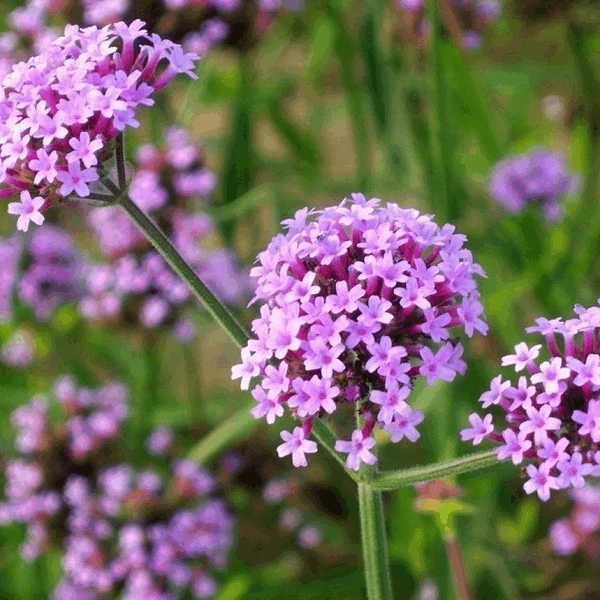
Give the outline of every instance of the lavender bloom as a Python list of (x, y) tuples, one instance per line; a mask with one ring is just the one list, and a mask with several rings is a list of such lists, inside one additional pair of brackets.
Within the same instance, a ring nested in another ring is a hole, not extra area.
[(174, 435), (171, 429), (164, 427), (160, 427), (153, 431), (147, 441), (146, 446), (149, 453), (155, 456), (162, 455), (166, 453), (172, 445), (174, 440)]
[[(184, 129), (168, 128), (165, 132), (166, 144), (164, 150), (147, 143), (139, 149), (137, 157), (140, 168), (133, 176), (130, 188), (130, 196), (137, 205), (161, 223), (181, 254), (218, 296), (225, 302), (238, 303), (248, 295), (249, 283), (246, 274), (240, 270), (233, 253), (226, 249), (214, 250), (207, 241), (215, 232), (214, 222), (207, 214), (186, 212), (185, 205), (204, 201), (214, 188), (215, 179), (212, 173), (205, 167), (201, 147), (191, 141)], [(149, 248), (148, 242), (123, 211), (116, 207), (105, 207), (89, 211), (89, 222), (99, 241), (101, 248), (111, 263), (90, 266), (87, 272), (88, 293), (80, 304), (80, 311), (87, 319), (103, 321), (121, 317), (126, 320), (139, 320), (144, 327), (153, 329), (166, 325), (173, 326), (175, 337), (185, 343), (195, 338), (195, 329), (184, 315), (186, 307), (192, 302), (192, 296), (188, 289), (158, 254)]]
[(298, 542), (301, 547), (307, 549), (311, 549), (317, 546), (322, 542), (323, 538), (323, 534), (321, 530), (317, 527), (313, 525), (307, 525), (301, 529), (298, 533)]
[(180, 46), (147, 33), (143, 22), (136, 20), (131, 24), (119, 23), (99, 29), (95, 27), (84, 29), (71, 25), (66, 27), (63, 35), (47, 46), (36, 56), (14, 66), (0, 83), (0, 115), (2, 119), (0, 130), (0, 196), (7, 197), (20, 194), (22, 202), (9, 205), (9, 212), (20, 215), (18, 228), (26, 230), (30, 220), (38, 224), (44, 219), (40, 212), (58, 198), (90, 196), (92, 183), (99, 181), (101, 164), (111, 156), (114, 140), (125, 128), (139, 126), (134, 114), (140, 105), (153, 105), (151, 95), (168, 84), (179, 72), (194, 77), (195, 54), (185, 53)]
[(65, 377), (56, 382), (54, 393), (63, 406), (63, 420), (59, 423), (50, 422), (47, 402), (40, 396), (13, 412), (12, 421), (17, 431), (16, 445), (19, 457), (8, 461), (6, 471), (5, 501), (0, 504), (0, 518), (3, 524), (18, 522), (27, 525), (27, 536), (20, 553), (27, 560), (34, 560), (52, 544), (61, 547), (64, 575), (54, 591), (54, 599), (100, 600), (117, 595), (125, 599), (144, 598), (170, 598), (169, 591), (175, 588), (185, 596), (188, 590), (200, 597), (211, 598), (219, 590), (211, 571), (224, 569), (233, 540), (233, 520), (223, 501), (212, 498), (216, 483), (214, 478), (198, 465), (183, 460), (173, 465), (170, 480), (150, 468), (140, 471), (121, 461), (119, 429), (128, 412), (126, 390), (121, 384), (113, 383), (96, 390), (77, 387), (71, 378)]
[(68, 233), (54, 226), (47, 226), (34, 232), (30, 238), (22, 259), (24, 266), (17, 285), (18, 296), (21, 301), (32, 308), (38, 320), (48, 320), (56, 309), (63, 305), (80, 299), (84, 292), (83, 281), (84, 261)]
[(554, 221), (560, 219), (562, 212), (561, 202), (563, 198), (576, 190), (579, 183), (579, 178), (569, 173), (563, 158), (559, 155), (543, 149), (537, 149), (528, 154), (507, 158), (498, 163), (495, 168), (490, 180), (490, 192), (494, 200), (510, 211), (516, 213), (522, 212), (529, 204), (538, 204), (547, 220)]
[(526, 332), (542, 334), (547, 352), (546, 358), (541, 354), (542, 344), (530, 346), (522, 342), (515, 347), (515, 353), (504, 357), (501, 365), (513, 367), (517, 373), (527, 372), (520, 376), (518, 386), (509, 381), (502, 383), (501, 376), (494, 378), (490, 391), (483, 393), (480, 400), (484, 408), (496, 406), (505, 412), (505, 423), (497, 434), (492, 423), (492, 413), (483, 418), (475, 412), (469, 417), (472, 427), (461, 431), (462, 440), (472, 439), (475, 445), (486, 438), (503, 444), (496, 450), (499, 460), (511, 459), (514, 464), (525, 463), (524, 469), (528, 477), (524, 487), (527, 493), (537, 493), (542, 500), (547, 500), (552, 489), (582, 488), (588, 476), (600, 474), (599, 460), (600, 426), (600, 353), (597, 336), (600, 325), (600, 308), (575, 306), (576, 318), (565, 320), (540, 318)]
[(12, 423), (16, 430), (15, 446), (21, 457), (8, 462), (6, 473), (6, 502), (1, 505), (4, 522), (20, 522), (27, 525), (27, 538), (21, 549), (23, 557), (29, 560), (35, 559), (43, 549), (47, 541), (48, 521), (57, 516), (62, 507), (61, 490), (55, 486), (71, 472), (76, 472), (80, 465), (117, 435), (121, 424), (127, 413), (125, 392), (121, 384), (110, 384), (97, 390), (90, 390), (76, 387), (71, 379), (63, 378), (56, 381), (55, 396), (63, 405), (65, 420), (59, 429), (50, 421), (47, 401), (38, 395), (31, 402), (16, 409), (11, 416)]
[(250, 275), (258, 280), (255, 301), (261, 301), (260, 317), (251, 324), (255, 337), (242, 352), (242, 363), (232, 368), (232, 378), (241, 378), (244, 389), (255, 376), (261, 380), (251, 393), (257, 402), (252, 414), (271, 423), (281, 416), (285, 405), (303, 424), (292, 432), (282, 432), (283, 444), (277, 449), (280, 456), (291, 454), (294, 466), (304, 466), (316, 447), (308, 439), (313, 421), (351, 403), (358, 403), (365, 425), (353, 433), (351, 442), (338, 440), (338, 449), (348, 453), (348, 466), (357, 469), (362, 462), (374, 463), (372, 430), (377, 426), (389, 432), (394, 442), (406, 437), (413, 442), (420, 436), (414, 427), (422, 420), (422, 413), (412, 410), (406, 402), (414, 380), (422, 374), (430, 385), (438, 380), (451, 381), (465, 370), (462, 346), (451, 333), (463, 327), (468, 336), (487, 332), (475, 278), (485, 273), (463, 246), (466, 237), (455, 233), (452, 226), (437, 227), (431, 217), (390, 204), (381, 207), (379, 199), (368, 200), (360, 193), (336, 206), (320, 211), (301, 210), (283, 223), (288, 232), (273, 239), (265, 252), (261, 253)]
[(29, 335), (23, 332), (17, 332), (10, 337), (2, 346), (0, 350), (0, 357), (2, 362), (6, 365), (20, 368), (24, 368), (30, 365), (33, 359), (33, 347)]

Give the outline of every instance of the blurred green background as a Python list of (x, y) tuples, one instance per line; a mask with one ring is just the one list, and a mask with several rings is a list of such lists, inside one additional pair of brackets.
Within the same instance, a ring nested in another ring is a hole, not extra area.
[[(454, 384), (416, 391), (414, 404), (426, 412), (420, 443), (385, 446), (383, 467), (423, 464), (469, 452), (457, 435), (499, 365), (500, 357), (523, 338), (523, 329), (538, 316), (569, 316), (575, 303), (592, 305), (600, 294), (600, 204), (597, 197), (600, 166), (600, 9), (597, 2), (528, 2), (503, 3), (501, 16), (484, 31), (481, 48), (467, 53), (439, 28), (432, 27), (430, 42), (418, 45), (404, 35), (393, 0), (309, 0), (301, 12), (279, 14), (267, 31), (247, 45), (213, 49), (198, 67), (199, 80), (183, 83), (146, 113), (132, 145), (158, 133), (166, 116), (203, 143), (208, 163), (218, 175), (219, 185), (212, 211), (223, 237), (248, 266), (278, 228), (278, 223), (302, 206), (327, 206), (356, 191), (436, 214), (438, 222), (450, 221), (470, 237), (468, 246), (489, 275), (480, 288), (491, 330), (487, 339), (475, 338), (467, 346), (468, 373)], [(58, 374), (70, 372), (86, 385), (117, 377), (130, 385), (135, 412), (131, 427), (143, 433), (153, 425), (172, 425), (185, 440), (183, 451), (191, 450), (203, 435), (248, 404), (248, 396), (229, 380), (229, 367), (237, 361), (237, 350), (205, 314), (198, 316), (201, 334), (194, 349), (179, 346), (170, 336), (83, 322), (72, 306), (65, 306), (48, 323), (36, 323), (27, 309), (20, 307), (11, 322), (0, 324), (0, 342), (23, 328), (34, 337), (35, 362), (23, 372), (0, 364), (0, 427), (3, 454), (12, 435), (8, 414), (33, 394), (48, 389)], [(302, 482), (295, 504), (323, 529), (324, 542), (308, 551), (276, 527), (276, 512), (261, 501), (261, 490), (268, 478), (290, 472), (275, 456), (279, 428), (240, 422), (235, 440), (226, 449), (239, 451), (246, 461), (242, 474), (225, 486), (239, 522), (238, 544), (217, 599), (349, 600), (363, 598), (355, 491), (339, 467), (323, 453), (295, 478)], [(562, 598), (600, 598), (600, 578), (592, 558), (558, 559), (552, 555), (546, 536), (549, 522), (568, 511), (569, 499), (558, 495), (547, 505), (523, 494), (516, 467), (507, 465), (457, 478), (472, 509), (454, 522), (475, 599)], [(493, 165), (503, 157), (528, 151), (540, 145), (561, 152), (582, 181), (579, 191), (564, 202), (564, 220), (549, 225), (535, 209), (516, 216), (505, 211), (490, 198), (487, 186)], [(413, 488), (386, 494), (393, 575), (397, 598), (422, 598), (423, 585), (435, 584), (439, 599), (455, 598), (442, 538), (433, 516), (415, 512)], [(59, 556), (27, 566), (15, 552), (23, 531), (13, 527), (0, 529), (0, 598), (14, 600), (41, 598), (40, 581), (58, 577)], [(84, 246), (95, 244), (84, 230), (73, 230)], [(3, 0), (0, 12), (5, 17), (19, 2)], [(139, 459), (143, 435), (130, 451), (132, 463)], [(15, 227), (11, 217), (1, 217), (5, 234)], [(254, 314), (252, 308), (239, 315), (247, 324)]]

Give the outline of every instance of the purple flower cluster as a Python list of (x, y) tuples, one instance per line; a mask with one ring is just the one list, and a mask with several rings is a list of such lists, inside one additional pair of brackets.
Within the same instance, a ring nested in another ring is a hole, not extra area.
[(576, 191), (580, 178), (568, 172), (564, 159), (561, 155), (542, 149), (537, 149), (527, 154), (507, 158), (497, 164), (491, 176), (490, 183), (490, 192), (494, 200), (511, 212), (520, 213), (530, 205), (535, 204), (539, 205), (545, 218), (549, 221), (556, 221), (562, 216), (561, 200), (567, 195)]
[(12, 315), (12, 301), (14, 286), (18, 279), (19, 271), (19, 261), (21, 253), (21, 241), (16, 237), (5, 239), (0, 237), (0, 321), (6, 321), (11, 319)]
[(18, 456), (6, 464), (6, 501), (0, 504), (0, 523), (25, 523), (28, 537), (20, 550), (24, 558), (32, 561), (48, 548), (56, 546), (62, 549), (64, 575), (54, 591), (54, 600), (101, 600), (117, 593), (125, 600), (173, 600), (189, 592), (195, 598), (211, 598), (218, 589), (212, 572), (225, 566), (233, 538), (233, 521), (224, 503), (212, 497), (216, 487), (216, 480), (197, 464), (187, 461), (175, 461), (166, 473), (151, 469), (139, 471), (123, 461), (118, 441), (121, 426), (128, 412), (125, 387), (114, 382), (96, 390), (78, 388), (69, 377), (56, 382), (54, 394), (63, 406), (64, 419), (52, 423), (47, 400), (38, 396), (12, 413)]
[[(248, 295), (249, 283), (247, 276), (239, 267), (233, 253), (226, 249), (216, 249), (210, 239), (216, 234), (214, 223), (207, 214), (199, 212), (189, 213), (187, 208), (205, 199), (213, 190), (216, 184), (216, 176), (205, 166), (201, 148), (196, 144), (192, 143), (185, 131), (179, 128), (170, 128), (165, 131), (165, 150), (148, 143), (140, 147), (137, 154), (137, 161), (140, 167), (133, 176), (129, 191), (132, 200), (161, 224), (183, 257), (220, 298), (227, 303), (239, 303)], [(111, 262), (90, 266), (87, 275), (87, 294), (80, 304), (80, 311), (87, 318), (95, 320), (113, 319), (119, 316), (142, 324), (145, 328), (155, 328), (164, 324), (175, 324), (174, 334), (183, 341), (195, 336), (193, 329), (181, 314), (192, 301), (191, 293), (166, 263), (155, 251), (150, 249), (147, 241), (123, 211), (117, 207), (105, 207), (90, 210), (89, 223), (98, 238), (101, 249)]]
[(562, 556), (572, 555), (580, 549), (585, 550), (596, 559), (600, 551), (600, 543), (595, 535), (600, 529), (600, 487), (587, 485), (579, 489), (572, 490), (571, 495), (575, 505), (569, 517), (557, 519), (550, 525), (549, 537), (552, 548), (555, 553)]
[(128, 0), (29, 0), (9, 14), (8, 23), (12, 31), (0, 37), (0, 77), (9, 72), (12, 65), (26, 59), (31, 50), (38, 53), (58, 35), (49, 25), (55, 15), (66, 16), (74, 22), (81, 18), (83, 24), (104, 26), (121, 21), (129, 21), (136, 16), (160, 23), (159, 13), (163, 10), (168, 30), (181, 40), (184, 48), (203, 57), (210, 49), (226, 40), (232, 28), (237, 28), (242, 20), (248, 20), (258, 34), (263, 32), (271, 22), (276, 12), (286, 9), (297, 10), (302, 6), (301, 0), (260, 0), (250, 3), (239, 0), (163, 0), (162, 5), (155, 3), (150, 7), (140, 6)]
[(9, 203), (9, 213), (19, 216), (17, 228), (26, 231), (30, 222), (40, 224), (44, 219), (42, 212), (56, 198), (87, 197), (92, 193), (90, 187), (104, 176), (103, 163), (111, 156), (114, 139), (127, 127), (137, 127), (136, 108), (153, 104), (152, 94), (165, 86), (180, 72), (194, 77), (196, 55), (184, 52), (180, 46), (145, 31), (143, 22), (137, 20), (129, 25), (121, 22), (101, 29), (94, 27), (82, 29), (74, 25), (67, 25), (63, 35), (46, 46), (40, 54), (14, 66), (0, 83), (0, 196), (7, 197), (20, 194), (20, 202)]
[(18, 296), (21, 301), (32, 308), (36, 317), (41, 320), (47, 320), (58, 307), (81, 298), (84, 292), (83, 272), (85, 268), (85, 262), (68, 233), (54, 226), (47, 226), (34, 232), (27, 243), (26, 252), (22, 259), (25, 265), (18, 282)]
[[(481, 46), (482, 32), (493, 22), (497, 19), (501, 9), (499, 0), (453, 0), (449, 4), (454, 13), (462, 32), (462, 46), (468, 50), (475, 50)], [(427, 36), (429, 28), (429, 22), (426, 16), (426, 0), (396, 0), (397, 6), (404, 11), (411, 27), (420, 36)]]
[[(471, 440), (477, 445), (486, 438), (503, 443), (497, 450), (499, 460), (511, 459), (515, 465), (526, 463), (527, 480), (523, 489), (529, 494), (536, 492), (542, 501), (548, 500), (551, 490), (583, 487), (587, 476), (600, 475), (600, 345), (598, 334), (600, 326), (600, 308), (575, 306), (576, 318), (567, 320), (538, 318), (534, 326), (527, 328), (527, 332), (541, 334), (545, 343), (529, 346), (525, 343), (518, 343), (513, 354), (503, 357), (501, 365), (513, 367), (520, 375), (517, 383), (503, 380), (501, 374), (492, 380), (490, 389), (480, 397), (483, 409), (496, 405), (505, 412), (505, 425), (500, 433), (495, 433), (491, 413), (482, 417), (476, 412), (469, 417), (471, 427), (461, 431), (462, 440)], [(543, 344), (546, 348), (546, 356), (541, 355)]]
[(52, 423), (47, 400), (42, 396), (34, 397), (31, 402), (16, 409), (11, 416), (12, 423), (16, 430), (15, 446), (20, 457), (7, 461), (5, 493), (7, 500), (0, 505), (0, 523), (21, 522), (27, 524), (27, 538), (21, 550), (23, 556), (30, 560), (35, 559), (49, 541), (52, 519), (58, 516), (62, 506), (61, 490), (56, 488), (65, 477), (64, 469), (75, 472), (83, 468), (92, 453), (97, 452), (118, 435), (128, 410), (125, 391), (122, 385), (114, 383), (96, 390), (77, 388), (69, 377), (57, 380), (54, 391), (55, 398), (62, 403), (65, 420), (59, 424)]
[(70, 455), (76, 460), (82, 460), (91, 453), (96, 451), (109, 440), (113, 439), (120, 433), (122, 424), (126, 419), (129, 411), (126, 388), (121, 383), (110, 383), (96, 390), (77, 387), (73, 379), (69, 377), (64, 377), (56, 381), (54, 389), (54, 395), (63, 405), (68, 418), (64, 426)]
[(466, 238), (449, 225), (439, 228), (430, 216), (392, 204), (382, 206), (380, 200), (354, 194), (339, 205), (319, 211), (304, 209), (283, 223), (288, 233), (275, 236), (250, 273), (258, 281), (255, 299), (261, 301), (260, 317), (251, 324), (255, 336), (242, 351), (242, 363), (233, 367), (231, 377), (241, 379), (241, 389), (249, 389), (251, 379), (259, 376), (260, 382), (251, 392), (257, 403), (252, 412), (256, 418), (265, 417), (270, 424), (283, 415), (286, 404), (302, 426), (280, 433), (284, 442), (278, 449), (279, 456), (291, 454), (294, 466), (306, 466), (306, 455), (318, 451), (315, 442), (308, 440), (314, 419), (332, 414), (342, 405), (358, 405), (364, 425), (354, 431), (350, 441), (338, 440), (335, 448), (348, 454), (347, 465), (357, 470), (362, 462), (372, 464), (377, 460), (371, 451), (376, 441), (371, 435), (376, 424), (389, 433), (393, 443), (405, 438), (414, 442), (420, 436), (416, 428), (424, 416), (407, 403), (414, 379), (421, 375), (430, 386), (439, 380), (450, 381), (467, 369), (462, 357), (463, 347), (453, 335), (462, 328), (469, 337), (476, 332), (487, 333), (475, 277), (485, 275), (464, 246)]
[(18, 239), (0, 240), (0, 255), (6, 254), (7, 263), (3, 267), (6, 271), (6, 276), (0, 274), (0, 294), (3, 318), (8, 319), (11, 315), (12, 298), (15, 292), (21, 302), (30, 307), (38, 320), (48, 320), (56, 309), (63, 305), (81, 299), (85, 291), (83, 275), (85, 263), (69, 234), (54, 226), (48, 225), (31, 235), (25, 244), (20, 244)]
[(213, 598), (219, 588), (211, 572), (225, 567), (233, 539), (233, 521), (224, 503), (209, 496), (216, 486), (214, 478), (193, 462), (175, 463), (171, 484), (155, 470), (136, 471), (125, 463), (100, 471), (94, 487), (87, 478), (75, 476), (67, 480), (63, 495), (69, 511), (68, 524), (69, 534), (65, 542), (65, 555), (63, 561), (65, 576), (55, 591), (54, 600), (85, 598), (99, 600), (121, 589), (123, 600), (141, 600), (149, 598), (173, 600), (189, 591), (195, 599)]

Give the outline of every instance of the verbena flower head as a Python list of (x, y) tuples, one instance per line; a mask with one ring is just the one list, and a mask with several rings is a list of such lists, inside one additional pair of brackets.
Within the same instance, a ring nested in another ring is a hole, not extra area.
[(504, 421), (496, 430), (492, 422), (492, 414), (486, 414), (483, 419), (477, 412), (469, 417), (471, 427), (461, 431), (462, 440), (472, 440), (475, 445), (487, 438), (503, 443), (497, 450), (499, 460), (511, 459), (515, 465), (523, 464), (527, 479), (523, 489), (529, 494), (536, 492), (542, 500), (548, 500), (551, 490), (583, 487), (587, 476), (600, 476), (600, 350), (598, 339), (600, 324), (600, 307), (587, 308), (575, 306), (576, 317), (568, 320), (539, 318), (526, 332), (540, 334), (542, 343), (521, 343), (515, 346), (515, 352), (502, 358), (502, 366), (513, 367), (517, 375), (513, 380), (503, 380), (502, 374), (492, 380), (491, 388), (480, 397), (483, 409), (495, 406), (505, 412)]
[(542, 149), (537, 149), (527, 154), (510, 157), (499, 162), (494, 169), (490, 181), (490, 192), (494, 200), (513, 213), (520, 213), (531, 205), (539, 205), (545, 218), (550, 221), (557, 221), (562, 215), (562, 202), (563, 198), (577, 189), (579, 181), (578, 177), (568, 172), (564, 159), (561, 155)]
[(596, 485), (587, 485), (582, 488), (572, 490), (571, 494), (574, 505), (571, 515), (555, 520), (549, 527), (549, 538), (553, 551), (557, 554), (563, 556), (573, 555), (580, 550), (587, 552), (593, 557), (597, 557), (598, 541), (597, 533), (600, 529), (600, 488)]
[(223, 501), (214, 498), (216, 479), (195, 463), (177, 460), (167, 468), (138, 470), (126, 463), (118, 437), (128, 410), (125, 387), (115, 383), (96, 390), (78, 388), (70, 378), (63, 378), (55, 385), (55, 395), (62, 405), (63, 415), (59, 420), (51, 419), (49, 413), (57, 414), (42, 397), (37, 397), (14, 412), (12, 418), (16, 431), (16, 457), (6, 462), (6, 501), (0, 504), (0, 522), (4, 524), (19, 522), (27, 525), (27, 538), (21, 550), (24, 559), (33, 560), (50, 547), (62, 550), (63, 577), (54, 591), (55, 600), (100, 600), (117, 594), (125, 600), (140, 600), (144, 598), (171, 598), (173, 589), (183, 596), (189, 592), (196, 598), (213, 598), (218, 588), (212, 572), (225, 566), (232, 541), (233, 520)]
[(348, 466), (357, 469), (362, 462), (374, 463), (372, 430), (377, 426), (388, 432), (395, 443), (405, 438), (415, 442), (423, 413), (410, 407), (408, 400), (414, 380), (421, 375), (430, 386), (439, 380), (450, 381), (467, 369), (461, 357), (464, 349), (455, 336), (462, 330), (469, 336), (487, 332), (475, 279), (485, 273), (463, 246), (466, 239), (449, 225), (439, 228), (429, 215), (355, 194), (337, 206), (318, 211), (304, 209), (283, 223), (288, 233), (275, 236), (250, 273), (257, 281), (255, 300), (261, 302), (260, 315), (252, 324), (253, 338), (242, 352), (242, 363), (232, 368), (232, 377), (241, 379), (241, 389), (248, 389), (253, 378), (260, 379), (251, 392), (257, 403), (252, 414), (271, 423), (284, 414), (285, 406), (302, 424), (291, 432), (282, 432), (283, 444), (278, 448), (279, 456), (291, 455), (294, 466), (305, 466), (307, 454), (317, 452), (316, 444), (308, 439), (314, 419), (333, 414), (344, 405), (358, 405), (364, 425), (354, 431), (350, 440), (338, 440), (338, 450), (348, 453)]
[(143, 22), (137, 20), (129, 25), (122, 22), (100, 28), (68, 25), (61, 36), (28, 61), (16, 64), (0, 83), (0, 196), (19, 198), (9, 205), (9, 212), (19, 215), (18, 228), (26, 230), (30, 221), (39, 224), (43, 219), (43, 211), (56, 199), (73, 197), (84, 198), (90, 196), (93, 185), (105, 175), (106, 161), (111, 159), (115, 138), (128, 127), (137, 127), (136, 111), (140, 106), (153, 104), (152, 94), (165, 86), (180, 72), (194, 77), (196, 55), (184, 52), (180, 46), (145, 31)]

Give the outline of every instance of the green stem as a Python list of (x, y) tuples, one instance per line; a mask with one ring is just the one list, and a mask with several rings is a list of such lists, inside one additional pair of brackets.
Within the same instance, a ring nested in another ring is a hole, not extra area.
[(336, 436), (329, 426), (319, 419), (316, 419), (313, 424), (312, 433), (318, 441), (342, 467), (352, 479), (358, 482), (360, 479), (360, 475), (354, 471), (347, 469), (344, 455), (339, 453), (335, 449)]
[(232, 314), (228, 310), (214, 295), (182, 257), (167, 237), (141, 209), (125, 194), (119, 197), (118, 202), (143, 232), (148, 239), (161, 255), (179, 276), (185, 281), (196, 297), (203, 305), (210, 314), (225, 330), (240, 349), (245, 346), (248, 340), (248, 335)]
[(376, 473), (369, 481), (371, 488), (379, 490), (393, 490), (418, 483), (452, 476), (480, 469), (499, 464), (498, 459), (494, 450), (475, 453), (456, 459), (444, 462), (397, 471)]
[(431, 89), (433, 98), (435, 119), (435, 128), (437, 135), (436, 151), (438, 164), (437, 174), (438, 192), (439, 197), (435, 201), (434, 207), (440, 220), (445, 221), (451, 217), (450, 171), (449, 161), (451, 152), (448, 113), (448, 100), (444, 78), (442, 59), (442, 26), (441, 22), (439, 0), (433, 0), (430, 4), (431, 40), (430, 44), (431, 50)]
[(382, 496), (382, 492), (372, 488), (367, 473), (371, 473), (376, 477), (376, 470), (371, 467), (363, 467), (362, 471), (365, 480), (358, 483), (358, 494), (361, 529), (361, 539), (363, 554), (363, 560), (368, 600), (393, 600), (393, 595), (389, 562), (388, 542), (385, 527), (385, 517)]

